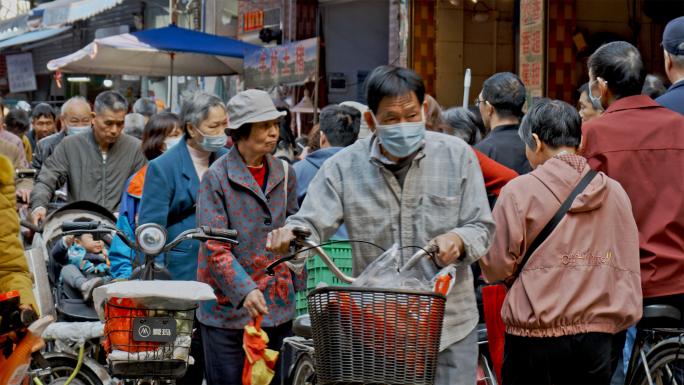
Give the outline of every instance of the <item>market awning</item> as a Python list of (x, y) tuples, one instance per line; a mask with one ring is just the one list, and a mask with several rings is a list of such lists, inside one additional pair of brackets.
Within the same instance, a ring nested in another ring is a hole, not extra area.
[(4, 40), (23, 34), (25, 31), (29, 17), (29, 14), (23, 14), (10, 19), (0, 21), (0, 41)]
[(43, 11), (43, 26), (52, 26), (61, 25), (89, 18), (104, 11), (114, 7), (124, 1), (122, 0), (57, 0), (45, 3), (37, 6), (33, 11)]
[(72, 26), (67, 26), (54, 29), (49, 29), (31, 32), (26, 33), (0, 42), (0, 49), (1, 49), (13, 46), (25, 44), (47, 39), (51, 37), (56, 36), (64, 32), (72, 29)]
[(259, 48), (257, 46), (228, 38), (173, 26), (118, 35), (96, 40), (80, 50), (70, 55), (50, 61), (47, 66), (52, 72), (60, 69), (65, 72), (88, 74), (108, 74), (154, 76), (214, 76), (229, 75), (243, 72), (243, 60), (245, 50)]

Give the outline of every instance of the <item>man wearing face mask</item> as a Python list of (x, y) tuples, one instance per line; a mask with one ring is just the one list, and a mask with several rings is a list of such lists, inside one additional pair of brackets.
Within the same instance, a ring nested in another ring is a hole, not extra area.
[(48, 136), (43, 139), (38, 141), (36, 145), (30, 167), (36, 170), (36, 179), (40, 171), (45, 160), (53, 153), (55, 149), (67, 135), (74, 135), (91, 129), (91, 111), (90, 106), (84, 98), (76, 95), (63, 104), (61, 117), (63, 130), (62, 131)]
[(116, 91), (105, 91), (97, 96), (92, 114), (92, 130), (84, 125), (86, 120), (81, 120), (80, 124), (66, 111), (71, 108), (65, 108), (64, 113), (66, 130), (69, 137), (62, 140), (48, 159), (43, 164), (31, 195), (32, 219), (37, 226), (45, 218), (47, 206), (56, 190), (66, 182), (68, 187), (68, 201), (86, 200), (96, 203), (113, 212), (117, 211), (126, 181), (130, 176), (148, 163), (141, 151), (140, 140), (122, 133), (127, 107), (127, 100)]
[(639, 233), (639, 242), (641, 265), (641, 280), (644, 305), (663, 303), (672, 305), (684, 312), (684, 235), (681, 230), (684, 226), (684, 146), (684, 116), (660, 105), (646, 95), (640, 95), (646, 74), (643, 58), (637, 48), (626, 42), (614, 42), (601, 46), (588, 60), (590, 82), (589, 97), (602, 105), (605, 110), (603, 117), (582, 124), (583, 138), (582, 153), (591, 168), (604, 173), (621, 184), (631, 201), (632, 209)]
[[(266, 248), (283, 255), (289, 251), (290, 241), (294, 238), (292, 228), (299, 226), (312, 229), (311, 239), (315, 244), (329, 239), (344, 221), (351, 239), (371, 241), (384, 248), (390, 248), (395, 242), (401, 246), (436, 244), (440, 247), (439, 258), (443, 264), (454, 264), (457, 268), (456, 284), (448, 296), (436, 380), (436, 384), (468, 384), (476, 382), (477, 356), (477, 337), (475, 329), (478, 319), (470, 265), (484, 255), (490, 247), (495, 230), (477, 157), (467, 144), (458, 138), (425, 130), (425, 87), (419, 75), (412, 70), (393, 66), (381, 66), (372, 71), (364, 84), (369, 110), (363, 115), (374, 134), (342, 150), (325, 162), (310, 184), (300, 211), (287, 219), (284, 228), (269, 233)], [(379, 256), (375, 246), (352, 242), (353, 275), (357, 276)], [(428, 260), (421, 267), (430, 279), (437, 271)], [(402, 259), (407, 260), (415, 250), (402, 249)]]

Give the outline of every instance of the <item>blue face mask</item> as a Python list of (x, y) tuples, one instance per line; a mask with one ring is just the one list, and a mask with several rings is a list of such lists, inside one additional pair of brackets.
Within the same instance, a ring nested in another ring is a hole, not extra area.
[[(163, 142), (167, 145), (166, 146), (167, 151), (179, 143), (183, 137), (181, 135), (180, 137), (174, 138), (165, 141)], [(206, 142), (206, 139), (205, 140)]]
[(197, 142), (205, 151), (210, 152), (215, 152), (222, 148), (226, 145), (227, 141), (227, 136), (224, 131), (224, 133), (217, 135), (206, 135), (202, 133), (199, 129), (195, 128), (196, 132), (197, 132), (204, 138), (203, 143)]
[[(389, 125), (379, 125), (374, 115), (371, 110), (371, 116), (373, 117), (380, 142), (385, 149), (393, 155), (401, 158), (409, 156), (417, 150), (421, 145), (425, 136), (425, 119), (418, 122), (408, 122)], [(421, 107), (421, 119), (423, 113)]]
[(597, 98), (593, 96), (593, 93), (591, 89), (591, 86), (598, 81), (598, 79), (593, 82), (589, 84), (588, 91), (588, 96), (591, 101), (593, 106), (595, 110), (605, 111), (605, 110), (601, 104), (600, 99), (601, 101), (601, 97)]
[(90, 130), (91, 126), (79, 126), (75, 127), (67, 125), (66, 124), (67, 130), (67, 135), (75, 135)]

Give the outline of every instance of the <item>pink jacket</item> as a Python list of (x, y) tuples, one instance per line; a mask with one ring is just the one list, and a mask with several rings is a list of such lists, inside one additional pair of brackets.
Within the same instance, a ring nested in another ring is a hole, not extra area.
[[(553, 337), (593, 332), (614, 333), (632, 327), (642, 316), (642, 295), (640, 277), (638, 233), (628, 196), (619, 183), (600, 172), (585, 190), (575, 198), (570, 210), (552, 233), (531, 257), (507, 295), (501, 313), (508, 334), (533, 337)], [(583, 175), (568, 163), (555, 156), (532, 172), (514, 179), (503, 189), (493, 212), (497, 227), (493, 245), (487, 255), (479, 261), (487, 282), (496, 282), (513, 276), (528, 247), (589, 169), (584, 158), (572, 155)]]

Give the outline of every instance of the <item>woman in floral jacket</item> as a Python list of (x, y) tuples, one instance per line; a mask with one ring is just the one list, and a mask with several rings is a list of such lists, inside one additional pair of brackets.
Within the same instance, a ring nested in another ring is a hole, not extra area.
[[(273, 278), (265, 274), (265, 268), (279, 257), (265, 250), (266, 234), (283, 225), (287, 217), (298, 211), (295, 172), (290, 166), (270, 155), (277, 143), (279, 134), (278, 122), (285, 113), (276, 110), (268, 94), (263, 91), (249, 90), (239, 94), (230, 100), (227, 110), (231, 123), (230, 127), (234, 145), (229, 153), (212, 164), (202, 178), (197, 205), (197, 225), (238, 230), (239, 245), (232, 246), (228, 244), (210, 241), (200, 247), (198, 281), (207, 283), (213, 287), (217, 297), (217, 301), (204, 301), (197, 312), (203, 334), (207, 379), (210, 384), (240, 382), (245, 360), (243, 341), (244, 328), (251, 319), (263, 315), (262, 326), (270, 338), (269, 348), (279, 352), (283, 338), (291, 336), (292, 319), (295, 315), (295, 291), (305, 290), (306, 270), (297, 276), (284, 264), (279, 265)], [(280, 362), (275, 367), (274, 383), (280, 383)], [(288, 359), (289, 354), (279, 359)]]

